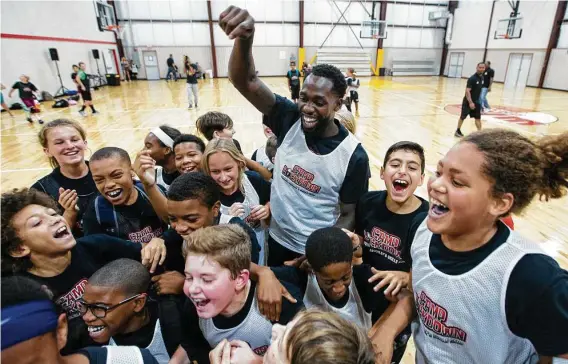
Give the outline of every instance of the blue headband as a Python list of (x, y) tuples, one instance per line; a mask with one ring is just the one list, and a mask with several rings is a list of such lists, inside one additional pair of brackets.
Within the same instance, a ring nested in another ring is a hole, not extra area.
[(58, 317), (55, 311), (54, 304), (48, 300), (37, 300), (1, 309), (1, 351), (19, 343), (55, 330), (57, 326)]

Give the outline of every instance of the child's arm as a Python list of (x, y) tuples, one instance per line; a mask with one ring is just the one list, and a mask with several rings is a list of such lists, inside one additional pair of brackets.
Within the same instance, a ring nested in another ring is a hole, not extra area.
[(246, 157), (245, 156), (246, 163), (246, 167), (250, 170), (254, 171), (260, 174), (266, 181), (270, 181), (272, 179), (273, 175), (271, 171), (270, 171), (265, 167), (261, 165), (261, 164)]
[(371, 340), (375, 353), (375, 363), (390, 364), (393, 353), (393, 346), (395, 338), (410, 324), (416, 313), (413, 295), (411, 291), (404, 290), (397, 297), (398, 301), (391, 304), (379, 319), (373, 326), (369, 332), (368, 335)]
[(8, 95), (10, 97), (12, 97), (13, 92), (17, 89), (14, 87), (16, 85), (14, 84)]

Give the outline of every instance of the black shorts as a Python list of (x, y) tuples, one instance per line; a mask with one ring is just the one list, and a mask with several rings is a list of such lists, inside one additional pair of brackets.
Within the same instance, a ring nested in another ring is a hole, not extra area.
[(86, 91), (81, 91), (81, 96), (84, 102), (85, 101), (92, 101), (92, 96), (90, 91), (88, 90)]
[(466, 119), (469, 116), (475, 119), (481, 119), (481, 106), (479, 103), (475, 102), (475, 109), (472, 110), (469, 106), (469, 102), (467, 100), (463, 100), (460, 118), (462, 120)]
[(358, 92), (356, 91), (350, 91), (350, 97), (351, 101), (356, 102), (354, 103), (358, 103), (359, 99), (358, 98)]
[(298, 86), (291, 86), (291, 98), (294, 99), (299, 99), (300, 87), (300, 85), (296, 85)]

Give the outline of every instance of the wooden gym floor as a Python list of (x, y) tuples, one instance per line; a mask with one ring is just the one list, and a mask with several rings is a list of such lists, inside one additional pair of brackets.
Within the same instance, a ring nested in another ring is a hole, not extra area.
[[(94, 103), (100, 115), (83, 118), (77, 114), (79, 105), (63, 109), (50, 109), (51, 102), (44, 103), (42, 116), (45, 121), (61, 118), (70, 118), (80, 121), (88, 131), (88, 143), (92, 151), (104, 146), (120, 146), (132, 154), (142, 148), (144, 137), (151, 128), (166, 123), (185, 132), (195, 132), (195, 119), (205, 111), (215, 110), (227, 113), (235, 122), (236, 137), (247, 156), (266, 142), (261, 127), (261, 115), (235, 90), (227, 79), (200, 81), (199, 106), (197, 110), (188, 110), (184, 79), (177, 82), (155, 81), (136, 81), (116, 87), (106, 87), (93, 92)], [(422, 144), (426, 150), (427, 176), (432, 173), (439, 159), (456, 141), (453, 136), (458, 116), (448, 113), (457, 109), (449, 105), (461, 105), (466, 80), (433, 77), (361, 78), (360, 105), (357, 134), (370, 157), (372, 172), (371, 189), (385, 188), (378, 174), (385, 151), (393, 143), (402, 140), (411, 140)], [(51, 170), (37, 140), (38, 124), (29, 125), (20, 110), (13, 119), (4, 111), (1, 120), (1, 191), (27, 186)], [(484, 117), (484, 128), (500, 127), (511, 128), (531, 137), (561, 133), (568, 130), (568, 92), (527, 88), (523, 90), (504, 90), (502, 84), (495, 84), (488, 98), (492, 107), (500, 106), (510, 111), (536, 111), (554, 116), (559, 120), (550, 124), (537, 124), (509, 118), (506, 113), (498, 117)], [(566, 269), (568, 264), (568, 198), (547, 203), (534, 202), (522, 216), (515, 216), (516, 230), (537, 242)], [(274, 92), (289, 96), (285, 78), (265, 78), (264, 80)], [(464, 124), (464, 134), (474, 130), (474, 121), (469, 119)], [(414, 350), (408, 349), (405, 362), (411, 363)], [(426, 198), (426, 183), (416, 193)]]

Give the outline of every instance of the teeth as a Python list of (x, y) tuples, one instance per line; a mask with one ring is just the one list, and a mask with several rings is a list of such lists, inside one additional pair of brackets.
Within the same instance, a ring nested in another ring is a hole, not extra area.
[(403, 180), (397, 179), (394, 182), (399, 184), (408, 185), (408, 182)]
[(312, 123), (316, 121), (316, 118), (306, 116), (305, 114), (304, 117), (304, 121), (309, 122), (307, 123)]
[(104, 330), (105, 326), (88, 326), (88, 332), (92, 333), (99, 332), (103, 330)]
[(121, 190), (119, 189), (117, 190), (111, 191), (107, 193), (108, 196), (113, 197), (117, 197), (121, 192)]
[(439, 206), (447, 209), (448, 207), (439, 201), (435, 199), (432, 198), (430, 201), (430, 204), (437, 206)]
[(67, 232), (67, 227), (64, 226), (60, 228), (56, 231), (56, 235), (62, 234), (66, 232)]

